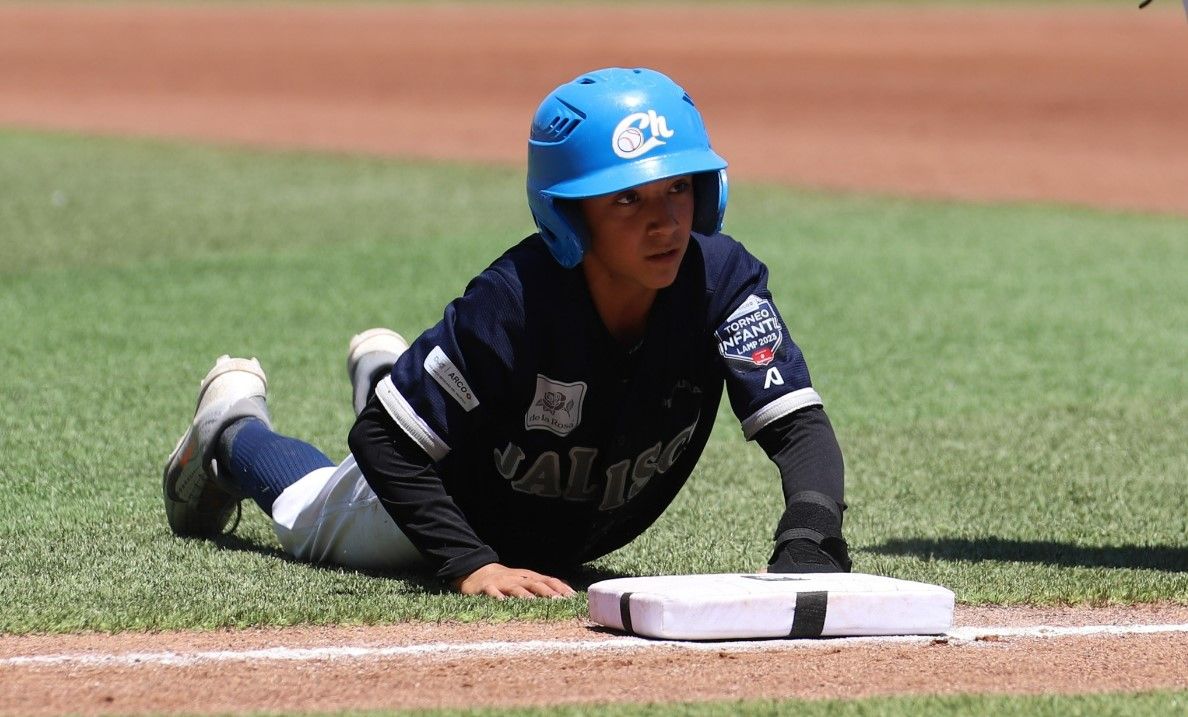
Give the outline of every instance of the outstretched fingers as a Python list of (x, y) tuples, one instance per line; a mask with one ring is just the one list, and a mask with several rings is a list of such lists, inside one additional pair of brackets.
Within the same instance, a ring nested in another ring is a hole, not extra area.
[(511, 568), (494, 562), (478, 569), (457, 583), (457, 588), (464, 594), (483, 594), (497, 599), (542, 597), (559, 598), (571, 597), (577, 593), (569, 585), (557, 578), (525, 569)]
[(576, 592), (566, 584), (558, 579), (550, 576), (533, 573), (525, 578), (521, 586), (530, 595), (516, 595), (520, 597), (554, 597), (561, 598), (573, 596)]

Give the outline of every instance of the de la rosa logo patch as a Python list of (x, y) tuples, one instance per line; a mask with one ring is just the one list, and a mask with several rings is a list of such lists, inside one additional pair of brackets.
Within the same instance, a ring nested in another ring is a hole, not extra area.
[(665, 144), (665, 140), (675, 136), (675, 131), (668, 128), (666, 118), (652, 110), (630, 114), (623, 118), (616, 127), (612, 136), (612, 148), (617, 156), (624, 159), (631, 159), (641, 156), (658, 146)]
[(764, 366), (772, 363), (783, 340), (783, 328), (781, 319), (771, 301), (754, 295), (749, 295), (715, 333), (721, 355), (727, 359), (756, 366)]
[(542, 375), (538, 374), (534, 397), (525, 416), (525, 430), (540, 429), (547, 430), (559, 436), (567, 436), (581, 421), (582, 407), (588, 384), (584, 382), (567, 383), (554, 380)]

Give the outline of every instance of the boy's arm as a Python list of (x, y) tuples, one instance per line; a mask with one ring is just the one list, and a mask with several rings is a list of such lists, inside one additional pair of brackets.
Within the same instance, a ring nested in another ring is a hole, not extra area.
[(379, 402), (373, 398), (359, 415), (348, 437), (349, 446), (366, 480), (397, 524), (426, 559), (435, 564), (437, 577), (448, 582), (464, 576), (489, 563), (498, 562), (498, 555), (477, 536), (456, 504), (446, 491), (432, 460), (395, 422)]
[(844, 508), (844, 466), (841, 451), (829, 420), (821, 406), (813, 405), (796, 411), (768, 424), (755, 435), (755, 439), (780, 470), (786, 507), (775, 533), (775, 547), (767, 569), (772, 572), (849, 572), (851, 564), (841, 529)]
[(425, 558), (436, 566), (436, 576), (466, 594), (488, 594), (493, 597), (571, 596), (575, 592), (559, 579), (526, 570), (500, 565), (497, 553), (476, 535), (461, 511), (447, 492), (432, 460), (395, 422), (379, 402), (372, 398), (359, 416), (348, 437), (350, 449), (366, 480), (392, 518)]

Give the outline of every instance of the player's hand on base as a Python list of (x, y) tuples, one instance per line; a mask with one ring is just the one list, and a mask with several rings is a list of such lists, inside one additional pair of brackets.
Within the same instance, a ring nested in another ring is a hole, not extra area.
[(826, 538), (820, 542), (804, 538), (795, 538), (779, 545), (768, 565), (768, 573), (815, 573), (850, 572), (851, 564), (846, 543), (842, 538)]
[(527, 569), (513, 568), (497, 563), (490, 563), (455, 582), (454, 586), (461, 593), (467, 595), (487, 595), (501, 600), (509, 597), (522, 598), (547, 597), (554, 598), (565, 598), (577, 594), (569, 585), (557, 578), (541, 574)]

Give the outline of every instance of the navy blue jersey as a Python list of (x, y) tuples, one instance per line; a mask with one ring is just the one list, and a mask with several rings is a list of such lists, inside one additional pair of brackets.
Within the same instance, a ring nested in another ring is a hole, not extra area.
[(727, 235), (694, 235), (673, 284), (659, 292), (641, 342), (625, 348), (608, 333), (593, 304), (581, 268), (562, 269), (536, 234), (510, 249), (468, 285), (463, 296), (448, 304), (442, 321), (419, 337), (376, 388), (376, 396), (395, 421), (436, 464), (443, 485), (477, 535), (508, 564), (569, 565), (587, 561), (624, 545), (654, 522), (688, 478), (708, 439), (724, 385), (748, 440), (772, 421), (819, 401), (801, 351), (792, 340), (770, 294), (765, 266)]

